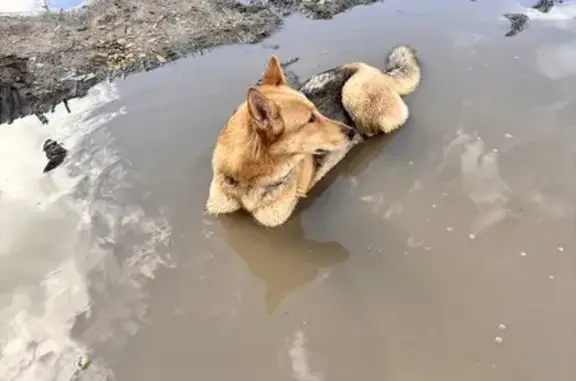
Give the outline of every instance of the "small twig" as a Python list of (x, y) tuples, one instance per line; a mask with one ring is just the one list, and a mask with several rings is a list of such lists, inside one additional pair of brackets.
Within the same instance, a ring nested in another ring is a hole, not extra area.
[(280, 65), (283, 68), (285, 68), (293, 64), (298, 61), (299, 61), (300, 58), (298, 57), (294, 57), (284, 62), (281, 62)]
[(161, 21), (163, 21), (166, 16), (166, 13), (165, 13), (161, 15), (158, 19), (153, 25), (153, 28), (156, 28)]

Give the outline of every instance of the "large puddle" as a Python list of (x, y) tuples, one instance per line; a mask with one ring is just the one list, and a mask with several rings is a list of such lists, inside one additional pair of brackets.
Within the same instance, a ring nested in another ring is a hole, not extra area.
[[(207, 55), (180, 61), (152, 72), (134, 76), (116, 86), (102, 84), (85, 99), (70, 103), (75, 112), (69, 116), (60, 108), (56, 123), (43, 130), (32, 117), (0, 129), (0, 161), (11, 164), (0, 170), (0, 308), (0, 375), (9, 381), (88, 380), (153, 381), (158, 379), (344, 381), (356, 380), (576, 380), (576, 272), (576, 164), (575, 21), (559, 10), (532, 20), (527, 29), (511, 39), (504, 37), (509, 25), (500, 15), (522, 9), (521, 4), (456, 1), (439, 2), (390, 0), (370, 7), (358, 7), (330, 21), (312, 21), (297, 16), (289, 18), (283, 30), (260, 45), (222, 47)], [(291, 67), (301, 78), (347, 61), (362, 60), (382, 67), (387, 49), (402, 41), (417, 47), (424, 68), (421, 88), (408, 98), (412, 118), (396, 135), (369, 141), (345, 160), (284, 227), (265, 230), (243, 215), (217, 219), (202, 215), (210, 176), (210, 153), (217, 133), (250, 84), (256, 81), (269, 55), (301, 59)], [(45, 177), (40, 173), (44, 163), (39, 147), (47, 136), (63, 140), (73, 152), (69, 163)], [(93, 361), (86, 371), (74, 372), (77, 355), (87, 352)]]

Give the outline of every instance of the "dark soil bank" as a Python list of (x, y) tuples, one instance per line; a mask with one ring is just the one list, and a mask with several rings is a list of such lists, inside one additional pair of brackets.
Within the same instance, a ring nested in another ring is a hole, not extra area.
[(154, 68), (189, 54), (200, 53), (214, 46), (233, 43), (256, 43), (267, 37), (281, 25), (282, 17), (297, 11), (316, 19), (327, 19), (355, 5), (372, 3), (379, 0), (271, 0), (235, 2), (224, 0), (98, 0), (93, 4), (71, 12), (59, 12), (51, 11), (37, 17), (17, 16), (0, 16), (0, 34), (3, 40), (0, 49), (0, 124), (34, 113), (45, 123), (49, 121), (44, 115), (60, 102), (85, 95), (90, 87), (103, 80)]

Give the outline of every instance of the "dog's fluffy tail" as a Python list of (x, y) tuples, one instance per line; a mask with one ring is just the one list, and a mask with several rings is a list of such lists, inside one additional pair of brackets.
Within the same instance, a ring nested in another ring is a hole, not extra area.
[(407, 45), (398, 45), (392, 49), (387, 58), (384, 74), (392, 79), (392, 88), (400, 95), (406, 95), (414, 91), (420, 83), (421, 73), (419, 60), (417, 58), (415, 49)]

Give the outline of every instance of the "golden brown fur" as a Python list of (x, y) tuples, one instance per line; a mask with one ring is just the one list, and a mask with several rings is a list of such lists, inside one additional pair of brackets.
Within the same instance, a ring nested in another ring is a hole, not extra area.
[[(413, 91), (419, 83), (420, 71), (414, 52), (407, 47), (399, 46), (389, 55), (386, 73), (364, 63), (348, 64), (312, 78), (297, 91), (289, 87), (276, 57), (271, 57), (264, 72), (261, 86), (248, 88), (246, 100), (238, 107), (218, 136), (212, 159), (213, 177), (206, 206), (208, 214), (230, 213), (244, 208), (261, 224), (270, 227), (282, 224), (290, 217), (300, 198), (305, 197), (311, 187), (342, 159), (353, 145), (359, 141), (355, 131), (366, 137), (381, 133), (389, 133), (403, 124), (408, 117), (408, 109), (400, 96)], [(342, 95), (332, 106), (343, 108), (346, 119), (328, 109), (321, 113), (326, 103), (315, 101), (314, 91), (318, 89), (326, 90), (343, 73), (345, 78), (336, 90)], [(324, 155), (319, 168), (315, 162), (315, 155)], [(354, 130), (345, 124), (354, 124)]]

